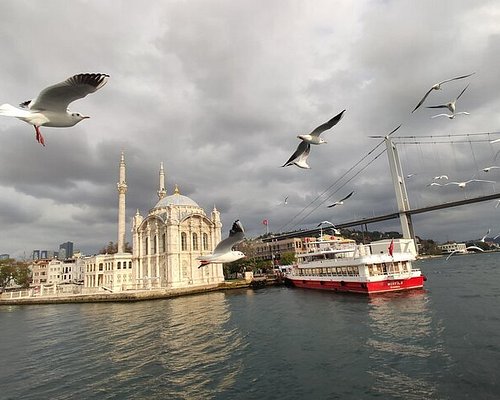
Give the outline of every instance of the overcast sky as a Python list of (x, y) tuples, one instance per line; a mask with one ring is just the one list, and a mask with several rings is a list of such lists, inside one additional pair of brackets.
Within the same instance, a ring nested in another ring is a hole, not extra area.
[[(0, 253), (29, 257), (33, 249), (57, 250), (60, 243), (71, 241), (86, 254), (92, 254), (117, 237), (117, 182), (120, 153), (124, 150), (127, 168), (127, 240), (131, 242), (130, 221), (137, 208), (143, 216), (157, 203), (159, 162), (164, 162), (168, 195), (176, 186), (210, 213), (214, 204), (221, 213), (224, 237), (235, 219), (240, 218), (250, 238), (266, 232), (262, 220), (268, 218), (270, 231), (313, 228), (324, 219), (336, 223), (397, 211), (386, 153), (373, 160), (382, 146), (351, 170), (380, 140), (369, 135), (384, 135), (402, 123), (394, 137), (405, 174), (415, 174), (406, 181), (412, 208), (499, 192), (499, 184), (471, 183), (464, 191), (455, 186), (427, 187), (435, 175), (447, 174), (452, 182), (474, 178), (500, 181), (500, 169), (482, 172), (484, 167), (500, 163), (500, 156), (494, 159), (500, 143), (488, 143), (500, 137), (500, 4), (496, 1), (332, 1), (180, 0), (147, 2), (127, 1), (5, 0), (0, 2), (0, 102), (15, 105), (36, 96), (40, 90), (80, 72), (101, 72), (111, 75), (108, 84), (97, 92), (71, 104), (70, 109), (92, 117), (71, 128), (42, 128), (47, 147), (37, 144), (32, 126), (16, 119), (0, 116)], [(491, 228), (491, 236), (500, 232), (500, 208), (492, 201), (414, 216), (415, 234), (439, 241), (480, 238)], [(312, 169), (280, 168), (299, 144), (298, 134), (308, 133), (344, 109), (345, 115), (338, 125), (321, 135), (329, 143), (312, 147), (308, 162)], [(457, 103), (457, 111), (471, 112), (453, 119), (429, 117), (445, 111), (420, 108), (412, 115), (411, 111), (434, 82), (474, 72), (473, 77), (444, 84), (442, 90), (431, 93), (423, 106), (452, 101), (467, 84), (471, 84)], [(400, 230), (398, 220), (368, 226), (369, 230)], [(351, 191), (356, 192), (342, 207), (326, 207)], [(431, 135), (449, 137), (425, 139)]]

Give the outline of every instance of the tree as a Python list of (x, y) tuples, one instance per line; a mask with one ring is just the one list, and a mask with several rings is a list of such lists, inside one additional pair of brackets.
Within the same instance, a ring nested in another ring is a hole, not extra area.
[(279, 262), (280, 265), (290, 265), (294, 263), (296, 259), (295, 258), (295, 254), (292, 252), (286, 252), (281, 255)]
[[(104, 247), (99, 250), (99, 254), (113, 254), (117, 253), (118, 249), (118, 244), (112, 241), (110, 241), (107, 246)], [(129, 243), (130, 242), (126, 242), (125, 245), (124, 251), (130, 253), (132, 253), (132, 248)]]
[(13, 259), (0, 260), (0, 287), (5, 288), (9, 283), (13, 282), (20, 286), (24, 288), (28, 288), (31, 282), (31, 272), (29, 268), (29, 263), (24, 261), (17, 261)]

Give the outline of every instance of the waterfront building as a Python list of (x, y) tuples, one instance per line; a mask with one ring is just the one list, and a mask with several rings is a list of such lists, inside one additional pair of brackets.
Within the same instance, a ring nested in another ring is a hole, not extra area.
[[(248, 241), (238, 246), (238, 249), (244, 251), (247, 256), (251, 256), (258, 260), (266, 261), (267, 260), (272, 261), (276, 264), (280, 264), (280, 260), (281, 256), (287, 253), (291, 253), (295, 256), (315, 250), (318, 242), (318, 238), (312, 237), (294, 237), (290, 238), (278, 239), (265, 242), (261, 240), (253, 241)], [(326, 241), (333, 241), (339, 244), (351, 244), (356, 242), (354, 240), (332, 235), (325, 234), (321, 236), (321, 240)]]
[(222, 264), (211, 264), (198, 269), (200, 263), (196, 258), (202, 255), (210, 254), (221, 239), (221, 223), (219, 211), (214, 207), (209, 217), (205, 212), (194, 200), (181, 194), (179, 189), (176, 185), (172, 195), (168, 195), (165, 186), (164, 164), (160, 164), (158, 196), (159, 200), (144, 218), (138, 211), (134, 217), (132, 230), (133, 234), (133, 254), (135, 279), (138, 284), (144, 287), (182, 288), (211, 285), (220, 283), (224, 281)]
[(437, 247), (441, 249), (442, 253), (447, 254), (454, 252), (465, 253), (463, 254), (467, 253), (466, 244), (464, 243), (458, 243), (455, 242), (451, 243), (447, 243), (439, 245)]
[(165, 184), (165, 174), (162, 162), (160, 165), (158, 194), (158, 201), (145, 217), (138, 210), (133, 218), (132, 229), (133, 254), (125, 253), (125, 195), (128, 189), (125, 179), (125, 161), (123, 152), (121, 156), (118, 189), (118, 252), (114, 254), (102, 254), (84, 258), (84, 287), (89, 288), (97, 288), (113, 291), (121, 291), (131, 289), (172, 288), (188, 288), (218, 284), (224, 281), (222, 264), (210, 264), (202, 268), (198, 268), (200, 264), (197, 257), (211, 253), (221, 239), (221, 227), (220, 214), (214, 206), (210, 216), (192, 199), (181, 194), (177, 185), (172, 194), (168, 195)]
[(29, 268), (31, 270), (32, 278), (32, 282), (30, 286), (37, 287), (47, 283), (48, 277), (48, 264), (50, 260), (39, 259), (33, 261)]
[(47, 284), (60, 284), (62, 280), (61, 281), (62, 267), (62, 261), (57, 259), (52, 259), (48, 262), (47, 267)]

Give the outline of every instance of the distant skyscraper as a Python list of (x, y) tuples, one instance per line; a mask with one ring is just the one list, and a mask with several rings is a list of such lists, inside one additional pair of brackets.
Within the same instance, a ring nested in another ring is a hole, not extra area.
[(33, 250), (33, 254), (32, 256), (33, 260), (37, 260), (40, 259), (40, 250)]
[(74, 253), (73, 250), (73, 242), (67, 241), (69, 242), (67, 242), (60, 244), (59, 249), (59, 255), (61, 259), (63, 259), (72, 258)]

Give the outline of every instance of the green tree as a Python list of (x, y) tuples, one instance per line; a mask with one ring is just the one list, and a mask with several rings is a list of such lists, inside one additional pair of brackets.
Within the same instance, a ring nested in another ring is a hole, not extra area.
[[(117, 253), (118, 249), (118, 244), (112, 241), (110, 241), (107, 245), (100, 249), (99, 254), (113, 254)], [(132, 248), (128, 241), (125, 244), (124, 252), (132, 253)]]
[(292, 252), (286, 252), (281, 255), (279, 262), (280, 265), (290, 265), (294, 263), (296, 259), (295, 256), (296, 255)]
[(18, 285), (24, 288), (30, 287), (31, 279), (31, 272), (29, 268), (29, 263), (24, 261), (17, 261), (13, 259), (0, 260), (0, 287), (5, 288), (12, 281)]

